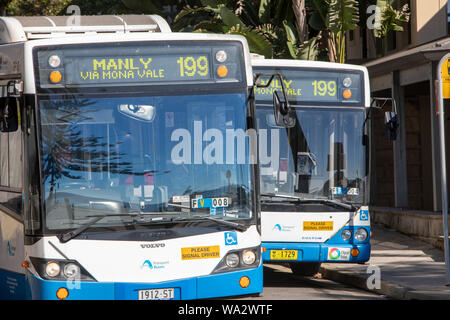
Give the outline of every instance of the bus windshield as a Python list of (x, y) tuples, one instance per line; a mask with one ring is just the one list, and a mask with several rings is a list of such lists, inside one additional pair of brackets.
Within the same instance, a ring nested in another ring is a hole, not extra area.
[(257, 106), (257, 118), (260, 142), (261, 194), (273, 194), (297, 196), (303, 199), (330, 199), (357, 204), (363, 204), (366, 187), (366, 154), (365, 147), (362, 143), (363, 125), (365, 114), (363, 108), (294, 107), (296, 112), (296, 127), (286, 129), (276, 127), (272, 108), (263, 106)]
[(204, 217), (235, 221), (253, 218), (251, 167), (249, 163), (226, 162), (218, 158), (221, 153), (219, 137), (224, 139), (227, 131), (246, 130), (247, 97), (244, 92), (226, 94), (190, 95), (177, 94), (156, 96), (147, 94), (121, 95), (63, 95), (39, 96), (41, 139), (41, 156), (43, 176), (46, 226), (49, 230), (77, 228), (93, 216), (108, 215), (101, 224), (123, 224), (127, 213), (151, 217), (156, 221), (161, 221), (168, 217), (175, 219), (183, 217)]

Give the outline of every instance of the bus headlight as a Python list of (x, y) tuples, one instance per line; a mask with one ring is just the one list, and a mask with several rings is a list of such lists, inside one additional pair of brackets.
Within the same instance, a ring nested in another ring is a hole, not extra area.
[(232, 268), (237, 267), (239, 264), (239, 258), (238, 254), (234, 253), (229, 253), (226, 258), (226, 262), (227, 266), (231, 267)]
[(45, 271), (48, 276), (53, 278), (59, 275), (61, 270), (60, 266), (57, 262), (53, 261), (50, 261), (46, 264)]
[(79, 276), (80, 274), (80, 267), (74, 263), (69, 263), (65, 265), (63, 271), (64, 275), (68, 278), (74, 278)]
[(256, 259), (256, 255), (254, 251), (252, 250), (244, 250), (242, 254), (242, 259), (245, 264), (250, 265), (254, 263)]
[(255, 247), (250, 247), (239, 249), (229, 251), (221, 260), (214, 269), (212, 273), (214, 274), (234, 271), (244, 269), (256, 268), (260, 265), (261, 259), (261, 249), (260, 245)]
[(347, 229), (343, 229), (345, 230), (342, 230), (341, 234), (341, 238), (345, 241), (347, 241), (351, 238), (352, 234), (351, 230)]
[(368, 234), (366, 230), (362, 228), (360, 228), (356, 230), (355, 234), (355, 238), (356, 240), (361, 242), (366, 240), (368, 236)]
[(96, 281), (76, 260), (54, 259), (49, 259), (33, 257), (29, 257), (31, 263), (38, 274), (42, 278), (47, 280), (62, 281), (72, 280), (76, 279), (76, 281), (90, 281), (88, 282)]

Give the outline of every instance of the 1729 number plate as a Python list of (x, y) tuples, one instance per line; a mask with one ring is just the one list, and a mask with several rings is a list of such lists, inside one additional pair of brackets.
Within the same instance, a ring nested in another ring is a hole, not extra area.
[(273, 260), (297, 260), (298, 258), (298, 251), (296, 250), (271, 250), (270, 253), (270, 259)]

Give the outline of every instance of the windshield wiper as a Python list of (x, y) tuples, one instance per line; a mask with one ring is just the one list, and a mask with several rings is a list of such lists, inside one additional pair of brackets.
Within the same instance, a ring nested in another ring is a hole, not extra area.
[[(74, 230), (64, 233), (58, 234), (57, 237), (62, 244), (69, 241), (85, 231), (93, 225), (102, 219), (106, 217), (140, 217), (142, 220), (144, 216), (162, 212), (132, 212), (133, 213), (114, 214), (96, 215), (86, 216), (90, 218), (93, 218), (86, 223)], [(159, 217), (154, 217), (150, 220), (163, 220), (163, 218)], [(137, 223), (139, 221), (135, 220), (133, 222)]]
[(248, 226), (238, 223), (221, 219), (219, 218), (215, 218), (211, 216), (206, 216), (203, 218), (207, 218), (205, 219), (216, 222), (218, 224), (220, 224), (231, 227), (239, 231), (243, 232), (247, 230), (248, 228)]
[(124, 214), (109, 214), (93, 216), (88, 216), (94, 218), (88, 221), (88, 222), (74, 230), (68, 232), (62, 233), (57, 235), (57, 237), (61, 243), (64, 243), (69, 241), (77, 236), (102, 219), (106, 217), (110, 217), (131, 216), (137, 216), (140, 214), (133, 214), (128, 213)]
[(299, 201), (303, 201), (303, 199), (301, 197), (289, 195), (280, 194), (270, 193), (261, 193), (260, 195), (265, 197), (276, 198), (281, 198), (293, 200)]
[(356, 211), (357, 209), (353, 204), (330, 199), (323, 199), (317, 198), (319, 199), (306, 199), (306, 201), (315, 201), (327, 204), (336, 205), (341, 207), (352, 211)]
[(358, 209), (352, 204), (339, 201), (330, 199), (320, 198), (304, 198), (297, 196), (290, 195), (276, 194), (270, 194), (265, 193), (260, 195), (262, 196), (274, 198), (279, 197), (277, 198), (282, 198), (294, 200), (301, 202), (318, 202), (331, 205), (336, 205), (348, 210), (355, 211)]
[(199, 218), (203, 218), (207, 220), (212, 221), (218, 224), (230, 227), (236, 230), (243, 232), (247, 230), (249, 226), (245, 225), (239, 223), (221, 219), (222, 218), (215, 218), (212, 216), (203, 215), (201, 216), (197, 216), (187, 217), (177, 218), (172, 221), (176, 221), (195, 220), (198, 222)]

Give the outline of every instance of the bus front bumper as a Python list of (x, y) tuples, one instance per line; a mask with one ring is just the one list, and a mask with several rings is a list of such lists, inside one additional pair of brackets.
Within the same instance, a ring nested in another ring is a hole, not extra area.
[[(262, 256), (264, 262), (293, 262), (342, 263), (362, 263), (367, 262), (370, 258), (370, 243), (354, 244), (340, 244), (318, 243), (292, 243), (262, 242), (263, 251)], [(289, 259), (288, 257), (284, 259), (271, 259), (271, 250), (297, 250), (297, 259)], [(354, 254), (359, 253), (355, 256), (351, 255)]]
[[(263, 279), (262, 262), (259, 267), (254, 269), (222, 273), (180, 280), (155, 283), (123, 283), (117, 282), (113, 283), (101, 282), (72, 282), (43, 280), (28, 272), (26, 276), (29, 284), (31, 299), (38, 300), (57, 300), (57, 291), (61, 288), (67, 288), (68, 294), (67, 300), (139, 300), (139, 290), (174, 288), (174, 299), (179, 300), (202, 299), (207, 298), (255, 294), (262, 292), (263, 286)], [(249, 285), (245, 288), (241, 287), (239, 282), (242, 277), (247, 277), (250, 281)]]

